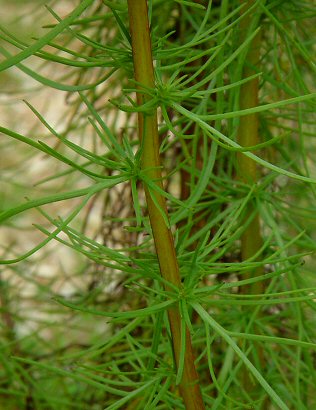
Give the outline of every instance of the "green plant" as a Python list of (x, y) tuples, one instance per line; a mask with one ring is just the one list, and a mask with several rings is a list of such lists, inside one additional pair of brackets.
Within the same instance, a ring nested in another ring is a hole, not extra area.
[[(235, 1), (134, 0), (102, 1), (69, 1), (70, 14), (61, 18), (56, 10), (61, 3), (57, 1), (46, 7), (56, 23), (49, 23), (36, 40), (23, 40), (23, 35), (1, 27), (0, 70), (8, 76), (7, 100), (23, 89), (9, 69), (14, 66), (29, 78), (25, 100), (28, 108), (36, 120), (29, 130), (21, 129), (14, 120), (7, 127), (1, 126), (1, 147), (6, 154), (2, 173), (5, 194), (0, 217), (4, 233), (0, 293), (2, 328), (0, 404), (9, 409), (222, 409), (309, 409), (315, 406), (315, 278), (313, 273), (315, 180), (313, 165), (316, 93), (312, 88), (316, 65), (313, 59), (315, 11), (309, 3), (259, 0), (242, 3)], [(67, 94), (60, 116), (48, 121), (38, 93), (54, 89)], [(22, 176), (41, 163), (40, 173), (31, 183)], [(70, 263), (63, 262), (63, 248), (69, 248)]]

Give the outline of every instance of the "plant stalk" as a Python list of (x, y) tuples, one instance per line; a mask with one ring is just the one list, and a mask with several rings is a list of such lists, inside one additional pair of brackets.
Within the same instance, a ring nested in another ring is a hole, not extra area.
[[(261, 233), (260, 220), (254, 200), (247, 205), (245, 216), (242, 222), (244, 224), (251, 220), (241, 238), (241, 257), (244, 262), (252, 257), (259, 251), (263, 244), (263, 239)], [(240, 118), (238, 133), (238, 141), (241, 146), (253, 146), (259, 144), (260, 140), (259, 133), (259, 123), (258, 114), (254, 113)], [(258, 179), (258, 170), (255, 162), (241, 153), (237, 154), (238, 172), (238, 176), (241, 181), (251, 186), (257, 183)], [(242, 110), (258, 106), (259, 84), (258, 77), (241, 85), (239, 107)], [(254, 67), (259, 67), (260, 59), (260, 49), (262, 37), (260, 30), (252, 41), (246, 56), (245, 63), (243, 70), (243, 79), (256, 73)], [(260, 294), (264, 293), (265, 285), (264, 281), (259, 281), (241, 288), (240, 293), (245, 294)], [(247, 369), (243, 368), (242, 373), (242, 386), (252, 397), (256, 387), (252, 382)], [(248, 14), (241, 20), (241, 39), (243, 41), (253, 18), (252, 14)], [(258, 359), (257, 363), (261, 368), (265, 368), (265, 361), (263, 347), (255, 343), (254, 347)], [(265, 274), (262, 266), (245, 273), (242, 278), (247, 279)], [(255, 1), (249, 0), (242, 11), (246, 11)]]
[[(241, 248), (242, 260), (247, 260), (257, 253), (263, 244), (263, 241), (261, 233), (259, 216), (256, 210), (255, 204), (252, 203), (248, 205), (245, 217), (245, 223), (249, 218), (253, 218), (244, 232), (241, 239)], [(238, 143), (242, 146), (253, 146), (259, 144), (259, 134), (258, 113), (241, 116), (240, 120), (238, 134)], [(241, 85), (240, 96), (240, 110), (242, 110), (258, 106), (259, 82), (258, 77)], [(258, 180), (258, 173), (256, 163), (251, 159), (240, 153), (237, 157), (239, 179), (243, 182), (250, 185), (256, 184)], [(253, 40), (247, 53), (245, 66), (243, 72), (243, 79), (252, 75), (256, 72), (252, 67), (258, 67), (260, 59), (261, 31), (259, 31)], [(260, 293), (264, 290), (263, 282), (259, 281), (249, 286), (245, 286), (243, 292), (246, 293)], [(248, 14), (241, 22), (241, 37), (243, 38), (247, 30), (251, 23), (252, 15)], [(248, 272), (242, 279), (247, 279), (253, 276), (258, 276), (263, 274), (263, 270), (261, 266), (252, 272)], [(253, 4), (253, 0), (249, 0), (245, 8), (249, 7)]]
[[(158, 260), (162, 278), (181, 289), (181, 281), (178, 263), (175, 250), (173, 237), (170, 229), (167, 225), (162, 213), (168, 218), (168, 214), (165, 199), (161, 194), (151, 190), (145, 185), (145, 192), (151, 226)], [(128, 11), (132, 44), (135, 80), (146, 87), (154, 88), (155, 86), (147, 3), (147, 0), (128, 0)], [(163, 189), (159, 155), (159, 141), (157, 117), (156, 109), (149, 113), (138, 113), (138, 131), (142, 146), (142, 169), (146, 176), (161, 189)], [(180, 392), (187, 410), (198, 410), (205, 409), (203, 402), (197, 373), (194, 362), (194, 358), (190, 334), (186, 327), (185, 332), (185, 352), (183, 376), (179, 386)], [(170, 325), (173, 348), (177, 369), (179, 364), (181, 348), (181, 318), (178, 306), (168, 310), (168, 316)], [(138, 91), (136, 100), (139, 105), (143, 104), (150, 98)]]

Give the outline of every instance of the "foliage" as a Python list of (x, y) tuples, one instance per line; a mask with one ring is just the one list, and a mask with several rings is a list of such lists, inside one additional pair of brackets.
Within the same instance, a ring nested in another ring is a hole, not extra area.
[[(246, 6), (238, 1), (148, 1), (155, 80), (154, 88), (135, 81), (127, 1), (69, 1), (70, 14), (61, 16), (55, 11), (60, 2), (51, 2), (46, 11), (55, 19), (34, 39), (26, 40), (21, 32), (1, 26), (0, 71), (10, 79), (5, 89), (10, 103), (23, 97), (37, 125), (22, 130), (17, 119), (12, 117), (9, 127), (0, 126), (3, 155), (3, 202), (0, 217), (3, 233), (0, 298), (2, 319), (0, 404), (5, 409), (185, 409), (178, 387), (185, 371), (186, 340), (183, 336), (179, 361), (173, 357), (168, 311), (178, 308), (182, 335), (189, 329), (203, 399), (206, 409), (310, 409), (315, 407), (315, 282), (313, 253), (315, 249), (315, 170), (313, 166), (316, 94), (312, 87), (315, 74), (315, 9), (310, 2), (250, 0)], [(144, 186), (173, 236), (182, 282), (178, 287), (161, 276), (144, 191)], [(143, 165), (144, 147), (137, 134), (137, 113), (147, 119), (156, 109), (158, 113), (162, 183), (160, 186)], [(62, 112), (49, 120), (40, 101), (43, 89), (63, 98)], [(244, 146), (239, 135), (242, 118), (257, 120), (260, 141)], [(257, 180), (245, 180), (240, 161), (247, 158), (258, 173)], [(246, 107), (242, 104), (254, 80), (258, 85), (257, 104)], [(245, 232), (260, 246), (245, 259)], [(248, 54), (260, 32), (258, 63), (253, 63)], [(35, 180), (23, 179), (40, 162)], [(68, 248), (72, 264), (63, 265), (64, 249)], [(168, 214), (159, 206), (158, 195), (166, 199)], [(15, 66), (27, 80), (27, 85), (11, 71)], [(256, 229), (249, 228), (256, 217), (259, 221)], [(136, 102), (135, 91), (143, 98)]]

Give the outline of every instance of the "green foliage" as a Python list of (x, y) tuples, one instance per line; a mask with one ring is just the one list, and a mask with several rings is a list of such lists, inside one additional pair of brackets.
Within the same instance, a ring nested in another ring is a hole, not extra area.
[[(177, 305), (181, 313), (181, 329), (189, 328), (206, 409), (315, 409), (315, 289), (314, 259), (315, 243), (315, 116), (315, 10), (310, 2), (256, 0), (246, 11), (238, 1), (148, 1), (156, 85), (153, 90), (133, 80), (133, 62), (126, 1), (66, 1), (70, 15), (57, 15), (58, 1), (50, 2), (46, 12), (55, 23), (46, 24), (38, 38), (29, 40), (20, 32), (25, 16), (8, 28), (0, 26), (0, 70), (6, 84), (5, 112), (24, 97), (32, 124), (20, 127), (20, 118), (9, 116), (1, 127), (0, 147), (3, 153), (2, 175), (0, 296), (2, 321), (0, 359), (0, 407), (7, 409), (184, 409), (178, 388), (183, 372), (185, 337), (178, 370), (174, 362), (167, 310)], [(142, 186), (165, 196), (182, 280), (181, 290), (161, 278)], [(142, 147), (137, 138), (137, 113), (149, 114), (158, 109), (161, 162), (165, 191), (159, 188), (141, 168)], [(259, 215), (263, 244), (256, 254), (246, 260), (241, 260), (241, 237), (255, 216)], [(258, 115), (260, 144), (243, 148), (237, 141), (240, 117), (251, 114)], [(237, 155), (244, 155), (256, 163), (260, 174), (257, 183), (248, 184), (238, 178)], [(240, 111), (241, 86), (256, 77), (259, 81), (258, 106)], [(243, 77), (249, 47), (259, 30), (261, 34), (260, 64), (249, 78)], [(245, 37), (241, 42), (240, 23), (248, 16), (252, 18)], [(254, 283), (265, 283), (262, 294), (244, 292)], [(134, 99), (137, 86), (147, 102), (139, 106)], [(260, 267), (262, 274), (248, 276)], [(245, 373), (252, 388), (245, 386)], [(54, 105), (46, 113), (46, 102)]]

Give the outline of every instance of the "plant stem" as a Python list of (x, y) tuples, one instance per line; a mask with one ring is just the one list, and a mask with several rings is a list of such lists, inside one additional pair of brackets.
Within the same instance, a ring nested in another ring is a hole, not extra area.
[[(247, 206), (243, 224), (251, 220), (241, 238), (241, 257), (243, 261), (247, 260), (257, 253), (263, 245), (263, 241), (261, 233), (260, 221), (254, 200)], [(240, 118), (238, 133), (238, 141), (241, 146), (253, 146), (259, 144), (260, 139), (259, 134), (259, 127), (258, 114), (254, 113)], [(242, 84), (240, 92), (240, 101), (239, 106), (241, 110), (258, 106), (259, 82), (257, 78)], [(238, 175), (240, 180), (245, 183), (251, 185), (256, 184), (258, 180), (258, 175), (256, 163), (251, 159), (242, 154), (238, 154), (237, 158), (238, 164)], [(245, 60), (245, 64), (243, 70), (243, 79), (256, 73), (253, 67), (258, 67), (260, 59), (261, 31), (259, 31), (251, 43)], [(264, 292), (265, 285), (263, 281), (260, 281), (241, 288), (240, 292), (246, 294), (259, 294)], [(248, 370), (244, 368), (242, 371), (242, 383), (243, 387), (248, 393), (252, 393), (255, 387), (251, 381)], [(248, 14), (241, 20), (241, 39), (243, 41), (253, 19), (252, 14)], [(260, 345), (256, 344), (254, 346), (255, 353), (259, 359), (258, 365), (263, 368), (265, 362), (263, 349)], [(261, 266), (252, 271), (248, 271), (243, 277), (243, 279), (248, 279), (255, 276), (263, 275), (264, 271)], [(254, 0), (249, 0), (242, 11), (243, 12), (253, 4)]]
[[(252, 220), (243, 234), (241, 240), (241, 248), (242, 260), (246, 260), (256, 254), (263, 244), (260, 228), (260, 223), (258, 214), (254, 202), (248, 206), (245, 218), (245, 222), (255, 214)], [(253, 146), (259, 144), (258, 113), (241, 116), (240, 120), (238, 134), (238, 141), (241, 146)], [(240, 92), (240, 109), (242, 110), (258, 106), (259, 82), (257, 78), (242, 84)], [(252, 185), (257, 183), (258, 177), (256, 163), (251, 159), (242, 154), (237, 155), (239, 179), (245, 183)], [(256, 71), (251, 67), (258, 67), (260, 58), (261, 32), (260, 30), (251, 43), (246, 58), (246, 63), (243, 72), (243, 78), (253, 75)], [(252, 292), (253, 293), (261, 293), (263, 290), (263, 282), (261, 281), (244, 288), (244, 293)], [(252, 21), (253, 15), (249, 14), (241, 21), (241, 35), (243, 38)], [(260, 266), (252, 274), (249, 272), (242, 278), (247, 279), (254, 275), (257, 276), (263, 274), (263, 270)], [(253, 0), (249, 0), (245, 8), (249, 7), (253, 4)]]
[[(150, 191), (145, 185), (145, 192), (151, 226), (161, 273), (163, 278), (180, 289), (181, 281), (172, 234), (163, 216), (162, 212), (168, 217), (167, 209), (164, 197), (155, 191)], [(147, 0), (128, 0), (128, 8), (133, 54), (135, 80), (146, 87), (154, 88), (155, 86), (148, 16)], [(138, 113), (138, 130), (143, 149), (142, 156), (142, 168), (148, 178), (160, 188), (163, 189), (159, 155), (159, 140), (157, 118), (157, 113), (154, 109), (150, 114)], [(197, 374), (195, 366), (190, 334), (186, 327), (185, 332), (185, 354), (183, 375), (179, 387), (186, 409), (191, 410), (205, 409), (203, 402)], [(168, 311), (174, 355), (178, 369), (181, 349), (181, 318), (179, 308), (175, 307)], [(137, 101), (140, 106), (149, 99), (142, 94), (137, 92)]]

